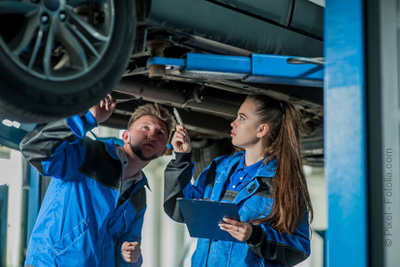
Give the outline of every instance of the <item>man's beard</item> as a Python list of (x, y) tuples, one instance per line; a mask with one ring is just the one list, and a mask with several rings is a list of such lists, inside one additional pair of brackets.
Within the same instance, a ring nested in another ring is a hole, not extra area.
[(131, 148), (133, 152), (137, 157), (143, 161), (149, 161), (157, 158), (159, 157), (155, 154), (149, 157), (145, 157), (143, 154), (143, 152), (139, 146), (135, 146), (131, 145)]

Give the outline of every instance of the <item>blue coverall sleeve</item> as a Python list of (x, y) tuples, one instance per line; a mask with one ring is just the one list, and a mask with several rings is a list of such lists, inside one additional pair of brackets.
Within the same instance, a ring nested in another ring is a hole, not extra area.
[(182, 191), (185, 198), (194, 199), (202, 199), (204, 198), (204, 194), (206, 183), (207, 176), (210, 166), (209, 164), (201, 173), (194, 182), (193, 184), (189, 182), (186, 186)]
[(266, 259), (277, 262), (286, 266), (293, 266), (305, 260), (310, 254), (309, 224), (307, 218), (306, 218), (304, 222), (300, 222), (300, 224), (292, 234), (284, 233), (282, 234), (278, 232), (267, 223), (256, 226), (253, 226), (253, 231), (252, 235), (247, 243), (252, 251), (259, 256)]
[(165, 171), (164, 196), (164, 210), (169, 217), (178, 222), (183, 222), (184, 219), (177, 204), (177, 198), (190, 198), (203, 199), (207, 175), (210, 166), (207, 167), (198, 177), (193, 185), (190, 182), (193, 174), (194, 166), (193, 162), (191, 160), (191, 153), (176, 153), (176, 159), (171, 161), (167, 166)]
[(20, 144), (20, 149), (25, 158), (43, 175), (63, 179), (67, 179), (75, 174), (81, 165), (85, 157), (86, 148), (84, 140), (87, 131), (97, 126), (97, 122), (89, 111), (85, 116), (74, 116), (67, 119), (49, 123), (41, 126), (28, 133), (23, 139)]
[(134, 263), (130, 263), (125, 260), (122, 255), (122, 245), (125, 241), (129, 242), (133, 242), (137, 241), (137, 242), (141, 243), (141, 233), (143, 224), (144, 216), (146, 208), (143, 208), (137, 213), (133, 223), (130, 224), (125, 232), (125, 234), (117, 238), (114, 248), (115, 248), (115, 252), (116, 264), (117, 267), (138, 267), (143, 264), (143, 258), (141, 254), (138, 261)]

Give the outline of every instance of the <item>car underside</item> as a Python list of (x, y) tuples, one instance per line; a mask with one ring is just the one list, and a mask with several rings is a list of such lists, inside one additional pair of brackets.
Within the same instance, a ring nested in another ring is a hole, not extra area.
[[(274, 98), (294, 103), (300, 109), (303, 116), (303, 133), (302, 144), (306, 163), (321, 166), (323, 159), (323, 134), (322, 130), (323, 116), (323, 92), (321, 86), (303, 86), (288, 84), (245, 82), (241, 79), (217, 73), (207, 73), (200, 75), (189, 75), (183, 71), (174, 71), (162, 66), (146, 66), (150, 57), (185, 58), (188, 53), (198, 53), (243, 56), (249, 56), (254, 53), (288, 55), (295, 57), (305, 57), (318, 58), (322, 56), (322, 28), (322, 7), (312, 4), (307, 1), (296, 1), (297, 8), (286, 12), (292, 18), (275, 16), (259, 9), (252, 9), (243, 2), (241, 7), (240, 1), (187, 1), (173, 1), (173, 6), (178, 8), (170, 8), (164, 1), (152, 1), (149, 12), (138, 25), (136, 49), (132, 56), (127, 69), (121, 80), (114, 89), (114, 93), (124, 104), (118, 104), (117, 109), (108, 122), (112, 126), (124, 127), (128, 117), (136, 106), (149, 102), (162, 104), (168, 107), (177, 107), (193, 139), (204, 144), (205, 139), (210, 146), (230, 138), (230, 124), (234, 119), (241, 103), (248, 94), (265, 94)], [(293, 18), (301, 18), (299, 14), (293, 15), (294, 10), (301, 12), (302, 3), (315, 22), (300, 28), (301, 23), (295, 23)], [(190, 14), (189, 10), (196, 10), (194, 14)], [(279, 24), (279, 21), (285, 21), (285, 25)], [(261, 4), (259, 0), (252, 2)], [(278, 46), (279, 42), (286, 46)], [(244, 6), (247, 10), (239, 9)], [(223, 153), (228, 151), (215, 152)], [(213, 10), (213, 14), (208, 11)]]
[(323, 165), (323, 95), (322, 84), (315, 86), (292, 83), (277, 83), (269, 81), (246, 80), (242, 77), (215, 72), (194, 75), (184, 71), (172, 69), (162, 65), (148, 65), (149, 60), (155, 57), (185, 59), (189, 53), (249, 57), (253, 54), (282, 55), (297, 58), (321, 58), (323, 54), (323, 7), (307, 0), (244, 1), (240, 0), (179, 0), (115, 1), (111, 0), (27, 1), (14, 1), (0, 0), (0, 58), (3, 64), (0, 74), (1, 116), (28, 122), (43, 122), (82, 112), (105, 96), (111, 89), (119, 103), (113, 115), (105, 124), (112, 127), (124, 128), (135, 107), (150, 102), (178, 108), (196, 148), (211, 151), (210, 158), (232, 150), (229, 140), (230, 126), (242, 101), (250, 94), (263, 94), (295, 104), (303, 114), (303, 129), (302, 144), (306, 163), (314, 165)]

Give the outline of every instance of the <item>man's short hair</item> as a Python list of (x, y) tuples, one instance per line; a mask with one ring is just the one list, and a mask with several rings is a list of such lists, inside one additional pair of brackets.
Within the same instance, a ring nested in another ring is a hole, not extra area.
[(173, 129), (175, 128), (175, 120), (172, 114), (165, 108), (161, 106), (156, 103), (157, 104), (147, 104), (137, 107), (131, 116), (131, 117), (126, 128), (129, 129), (135, 121), (144, 116), (149, 115), (155, 117), (165, 123), (166, 126), (169, 139)]

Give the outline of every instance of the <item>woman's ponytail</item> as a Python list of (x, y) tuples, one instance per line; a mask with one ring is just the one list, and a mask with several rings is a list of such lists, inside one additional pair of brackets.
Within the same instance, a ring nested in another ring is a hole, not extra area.
[(277, 159), (277, 164), (276, 171), (273, 183), (273, 196), (274, 202), (271, 213), (265, 218), (252, 221), (254, 224), (269, 222), (272, 227), (281, 232), (293, 233), (297, 226), (300, 220), (307, 219), (307, 211), (312, 221), (313, 213), (311, 200), (309, 195), (305, 178), (302, 169), (302, 161), (300, 151), (300, 129), (301, 118), (300, 113), (291, 103), (287, 103), (269, 98), (265, 96), (249, 96), (248, 99), (252, 100), (256, 104), (257, 110), (257, 114), (262, 122), (269, 124), (270, 130), (266, 142), (265, 156), (267, 157), (266, 162)]

